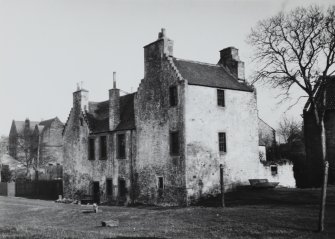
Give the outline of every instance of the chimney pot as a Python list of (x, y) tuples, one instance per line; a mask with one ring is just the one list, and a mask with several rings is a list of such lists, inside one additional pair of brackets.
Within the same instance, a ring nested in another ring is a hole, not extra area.
[(113, 72), (113, 89), (116, 89), (116, 72)]

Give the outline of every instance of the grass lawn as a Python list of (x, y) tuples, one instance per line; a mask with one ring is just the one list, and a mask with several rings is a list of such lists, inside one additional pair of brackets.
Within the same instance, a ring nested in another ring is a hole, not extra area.
[[(213, 199), (208, 202), (207, 207), (201, 206), (182, 208), (141, 207), (132, 207), (100, 206), (101, 212), (97, 213), (87, 213), (87, 206), (82, 206), (67, 204), (59, 204), (49, 201), (4, 197), (0, 197), (0, 238), (143, 238), (335, 238), (335, 187), (330, 187), (328, 191), (325, 232), (320, 234), (316, 232), (318, 216), (318, 204), (321, 190), (314, 189), (304, 190), (296, 189), (254, 190), (239, 191), (226, 194), (227, 209), (216, 207), (217, 201)], [(119, 219), (119, 226), (112, 228), (101, 227), (101, 220)]]

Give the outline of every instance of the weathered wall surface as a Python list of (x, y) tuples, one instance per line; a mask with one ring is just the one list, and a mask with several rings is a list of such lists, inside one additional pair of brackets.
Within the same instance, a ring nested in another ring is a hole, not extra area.
[[(137, 161), (136, 166), (137, 170), (138, 194), (138, 201), (147, 203), (162, 204), (184, 204), (186, 199), (185, 190), (185, 155), (183, 150), (184, 146), (183, 105), (184, 97), (184, 84), (178, 80), (176, 71), (173, 69), (171, 61), (164, 55), (164, 49), (166, 49), (166, 39), (162, 39), (146, 47), (145, 48), (145, 77), (142, 81), (138, 89), (137, 97), (135, 103), (135, 111), (137, 135)], [(171, 131), (179, 131), (180, 151), (178, 156), (170, 156), (169, 135)], [(169, 86), (177, 86), (178, 96), (178, 105), (174, 107), (170, 107), (169, 102)], [(159, 196), (158, 187), (158, 177), (164, 177), (164, 192)]]
[[(186, 148), (187, 152), (186, 175), (187, 190), (190, 202), (206, 194), (218, 194), (220, 188), (219, 167), (220, 163), (224, 165), (224, 170), (226, 189), (233, 187), (240, 184), (249, 184), (248, 179), (253, 178), (258, 174), (259, 167), (258, 136), (258, 120), (256, 98), (254, 93), (230, 90), (225, 90), (225, 107), (221, 107), (217, 105), (217, 89), (215, 88), (188, 85), (186, 91), (186, 112), (185, 116), (186, 132)], [(219, 153), (218, 138), (218, 132), (226, 132), (226, 140), (227, 152), (223, 154)]]
[[(118, 200), (118, 182), (119, 178), (125, 179), (127, 189), (126, 202), (130, 202), (131, 182), (131, 178), (130, 174), (131, 170), (129, 161), (136, 160), (136, 155), (134, 151), (136, 148), (136, 132), (128, 130), (127, 131), (113, 132), (94, 134), (89, 135), (89, 129), (87, 124), (81, 107), (85, 107), (85, 104), (80, 103), (80, 97), (78, 92), (74, 92), (74, 100), (75, 104), (71, 111), (63, 136), (64, 144), (63, 150), (64, 150), (63, 170), (64, 174), (64, 193), (66, 197), (74, 197), (79, 194), (93, 195), (93, 182), (99, 182), (100, 192), (100, 197), (101, 201), (111, 200)], [(117, 134), (125, 134), (126, 140), (126, 158), (122, 159), (117, 159), (117, 144), (116, 140)], [(107, 136), (107, 159), (100, 159), (100, 136)], [(95, 160), (88, 160), (88, 146), (90, 138), (94, 139), (95, 145)], [(106, 179), (112, 179), (113, 185), (113, 193), (112, 197), (107, 198), (106, 191)], [(82, 126), (80, 118), (84, 120)]]
[(45, 128), (42, 132), (42, 134), (40, 140), (40, 154), (39, 156), (42, 161), (50, 163), (56, 163), (61, 164), (63, 160), (63, 141), (62, 134), (64, 127), (64, 126), (61, 121), (60, 121), (56, 118), (52, 123), (50, 127)]

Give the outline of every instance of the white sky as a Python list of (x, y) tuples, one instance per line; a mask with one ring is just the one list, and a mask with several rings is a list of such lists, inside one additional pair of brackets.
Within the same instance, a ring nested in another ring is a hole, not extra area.
[[(186, 59), (215, 63), (219, 60), (219, 50), (229, 46), (238, 47), (241, 60), (245, 61), (247, 78), (252, 71), (251, 57), (252, 53), (251, 48), (246, 42), (246, 37), (257, 21), (271, 16), (282, 10), (289, 10), (297, 6), (306, 6), (313, 3), (326, 6), (335, 2), (331, 0), (238, 0), (234, 1), (148, 0), (144, 1), (70, 0), (0, 0), (0, 135), (8, 135), (12, 119), (23, 120), (28, 117), (32, 120), (39, 121), (57, 116), (65, 123), (72, 104), (72, 92), (75, 91), (77, 82), (83, 81), (85, 89), (89, 90), (89, 101), (107, 101), (108, 91), (112, 86), (112, 72), (117, 71), (117, 86), (126, 92), (136, 91), (140, 81), (143, 77), (143, 46), (156, 40), (158, 33), (162, 27), (166, 28), (168, 37), (174, 40), (174, 56)], [(279, 106), (274, 96), (279, 93), (264, 87), (257, 87), (259, 115), (274, 128), (290, 103)], [(291, 116), (298, 117), (302, 112), (302, 103), (286, 113)]]

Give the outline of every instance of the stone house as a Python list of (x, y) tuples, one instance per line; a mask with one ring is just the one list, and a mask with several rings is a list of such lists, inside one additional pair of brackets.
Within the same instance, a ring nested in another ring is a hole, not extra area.
[[(310, 186), (317, 186), (321, 185), (323, 172), (322, 158), (321, 149), (320, 132), (318, 127), (315, 122), (315, 117), (310, 102), (308, 101), (305, 106), (303, 113), (304, 133), (306, 153), (306, 160), (308, 165), (310, 169), (307, 180), (308, 180)], [(331, 76), (326, 78), (325, 84), (320, 85), (316, 88), (315, 99), (318, 104), (323, 101), (323, 96), (326, 92), (326, 100), (324, 121), (325, 125), (326, 133), (326, 156), (329, 163), (329, 183), (335, 183), (335, 76)]]
[(233, 47), (226, 48), (220, 51), (218, 64), (211, 64), (175, 58), (173, 54), (173, 41), (167, 38), (163, 28), (157, 40), (144, 47), (144, 76), (136, 93), (121, 96), (114, 77), (114, 87), (109, 92), (109, 100), (102, 102), (89, 102), (88, 91), (80, 88), (73, 94), (73, 105), (63, 132), (64, 142), (64, 183), (66, 196), (94, 195), (95, 200), (125, 202), (135, 202), (165, 205), (187, 205), (209, 194), (214, 195), (219, 193), (220, 186), (219, 173), (220, 164), (224, 165), (225, 189), (228, 190), (242, 184), (249, 184), (248, 179), (271, 176), (259, 161), (258, 115), (255, 89), (245, 81), (244, 64), (239, 58), (237, 49)]
[(34, 156), (39, 162), (41, 172), (44, 172), (50, 164), (61, 164), (63, 160), (62, 158), (63, 152), (63, 144), (62, 133), (64, 125), (57, 117), (51, 119), (39, 122), (35, 121), (31, 121), (27, 119), (24, 121), (15, 121), (13, 120), (9, 135), (9, 155), (15, 158), (20, 157), (20, 154), (23, 154), (23, 149), (19, 144), (23, 139), (27, 141), (31, 146), (31, 150), (34, 150)]
[(64, 150), (64, 192), (65, 196), (72, 196), (93, 195), (95, 201), (99, 202), (101, 196), (101, 200), (106, 201), (117, 200), (121, 203), (130, 200), (130, 189), (133, 172), (131, 167), (135, 161), (136, 137), (134, 111), (134, 100), (135, 94), (131, 94), (120, 96), (120, 90), (116, 88), (115, 72), (114, 74), (114, 88), (109, 90), (109, 100), (101, 102), (90, 102), (88, 99), (88, 91), (83, 89), (79, 88), (73, 94), (73, 106), (70, 113), (63, 132)]

